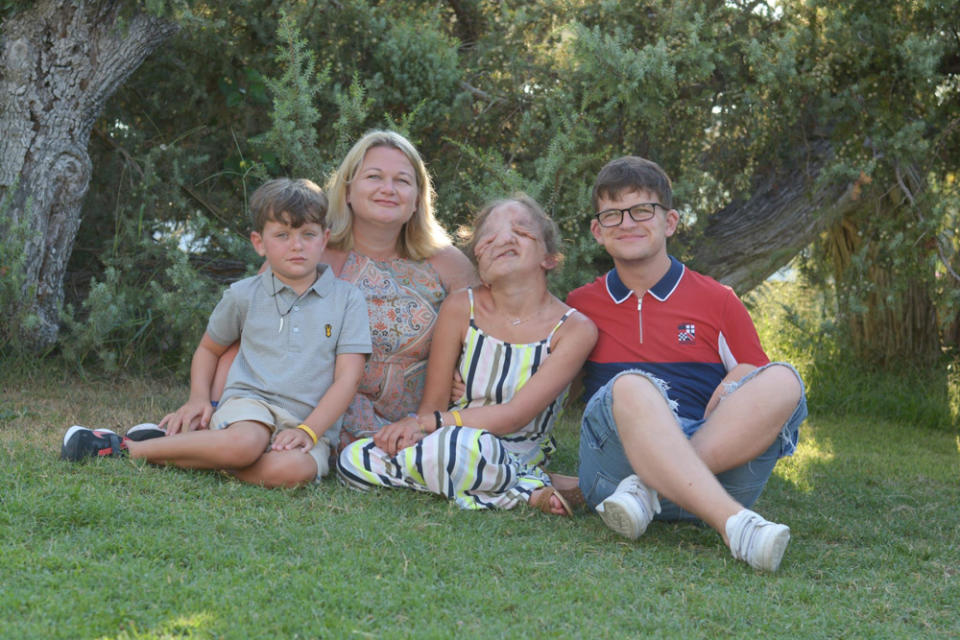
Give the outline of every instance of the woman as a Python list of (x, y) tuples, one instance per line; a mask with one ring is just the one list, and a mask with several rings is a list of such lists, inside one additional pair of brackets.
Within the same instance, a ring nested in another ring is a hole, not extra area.
[[(467, 251), (475, 260), (483, 285), (450, 294), (441, 307), (428, 364), (426, 389), (417, 414), (383, 427), (373, 437), (352, 443), (339, 455), (338, 472), (348, 483), (361, 488), (372, 486), (405, 487), (446, 496), (465, 509), (511, 508), (524, 501), (548, 513), (567, 514), (571, 511), (542, 468), (555, 447), (551, 432), (569, 386), (596, 342), (597, 332), (592, 322), (553, 296), (547, 289), (547, 273), (559, 263), (557, 226), (531, 198), (522, 195), (487, 205), (477, 217)], [(446, 411), (455, 367), (466, 385), (464, 394), (451, 410)]]
[(340, 278), (357, 285), (367, 298), (373, 350), (360, 384), (359, 392), (344, 416), (341, 445), (374, 433), (381, 427), (401, 419), (416, 408), (423, 394), (427, 360), (438, 309), (446, 294), (476, 282), (475, 268), (461, 251), (452, 246), (448, 236), (433, 215), (433, 187), (425, 165), (413, 145), (402, 136), (392, 131), (372, 131), (363, 136), (350, 150), (325, 188), (331, 205), (326, 218), (332, 232), (324, 260)]
[[(447, 294), (477, 282), (474, 266), (459, 249), (455, 248), (434, 215), (432, 183), (424, 163), (414, 146), (406, 138), (393, 131), (371, 130), (355, 143), (325, 187), (329, 203), (327, 222), (332, 234), (321, 261), (332, 267), (334, 274), (358, 287), (367, 299), (373, 351), (368, 361), (357, 394), (343, 418), (341, 447), (357, 438), (374, 434), (380, 427), (397, 421), (416, 409), (423, 395), (427, 360), (438, 309)], [(224, 380), (231, 360), (223, 357), (218, 371)]]

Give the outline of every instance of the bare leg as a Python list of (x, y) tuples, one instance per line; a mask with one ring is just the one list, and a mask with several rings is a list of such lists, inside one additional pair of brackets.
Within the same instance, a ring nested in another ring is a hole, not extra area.
[(271, 488), (281, 487), (294, 488), (311, 482), (317, 477), (317, 463), (311, 455), (300, 450), (290, 451), (270, 451), (262, 455), (251, 465), (234, 472), (235, 477), (242, 481)]
[(246, 421), (234, 423), (228, 429), (195, 431), (139, 442), (128, 441), (127, 445), (131, 458), (143, 458), (155, 464), (169, 464), (183, 468), (200, 469), (242, 469), (253, 464), (263, 455), (270, 440), (270, 429), (259, 422)]
[(765, 451), (779, 437), (781, 429), (793, 413), (800, 400), (802, 389), (796, 375), (786, 366), (774, 365), (762, 371), (720, 402), (704, 424), (693, 436), (690, 441), (698, 456), (714, 474), (729, 470), (752, 460)]
[(725, 527), (728, 518), (744, 508), (725, 491), (678, 426), (669, 405), (652, 382), (643, 376), (625, 375), (617, 379), (613, 387), (613, 414), (624, 450), (631, 466), (645, 484), (700, 518), (720, 533), (727, 543)]

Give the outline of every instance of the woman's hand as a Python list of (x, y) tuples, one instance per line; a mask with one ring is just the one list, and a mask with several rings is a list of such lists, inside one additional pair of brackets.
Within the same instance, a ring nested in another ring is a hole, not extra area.
[(449, 405), (453, 406), (466, 394), (466, 386), (460, 374), (459, 370), (455, 370), (453, 376)]
[(426, 431), (420, 426), (417, 416), (411, 416), (392, 423), (384, 427), (373, 436), (374, 444), (391, 456), (395, 455), (401, 450), (415, 444), (426, 435)]

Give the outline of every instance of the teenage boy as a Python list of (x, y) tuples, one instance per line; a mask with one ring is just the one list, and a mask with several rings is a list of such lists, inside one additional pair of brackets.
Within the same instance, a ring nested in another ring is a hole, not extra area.
[[(164, 417), (159, 425), (138, 425), (123, 438), (109, 431), (73, 426), (65, 434), (61, 457), (69, 460), (108, 455), (123, 455), (186, 468), (228, 470), (244, 481), (271, 487), (298, 486), (328, 474), (331, 446), (338, 442), (341, 416), (355, 395), (371, 343), (365, 298), (354, 286), (334, 277), (331, 269), (320, 262), (329, 234), (325, 221), (328, 201), (318, 186), (309, 180), (276, 179), (264, 184), (251, 196), (252, 244), (269, 266), (261, 273), (231, 285), (211, 315), (208, 325), (192, 360), (190, 399), (177, 411)], [(210, 402), (210, 389), (219, 355), (238, 339), (240, 346), (215, 413)]]
[(615, 269), (570, 293), (566, 302), (591, 318), (599, 329), (599, 340), (585, 367), (586, 406), (581, 428), (579, 482), (585, 498), (611, 529), (629, 538), (638, 539), (652, 520), (702, 520), (719, 532), (735, 557), (761, 570), (776, 571), (791, 535), (787, 526), (770, 522), (748, 509), (759, 496), (778, 458), (794, 453), (799, 425), (806, 416), (805, 387), (792, 366), (768, 361), (747, 310), (730, 288), (691, 270), (667, 253), (666, 241), (676, 230), (680, 214), (673, 209), (671, 181), (656, 163), (630, 155), (610, 162), (600, 171), (593, 190), (594, 217), (590, 226), (592, 234), (613, 259)]

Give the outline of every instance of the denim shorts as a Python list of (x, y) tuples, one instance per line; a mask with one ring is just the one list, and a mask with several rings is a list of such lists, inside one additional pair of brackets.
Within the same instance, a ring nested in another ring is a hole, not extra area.
[[(661, 392), (673, 411), (678, 425), (689, 439), (705, 423), (704, 419), (690, 419), (677, 416), (675, 403), (667, 398), (666, 383), (641, 370), (629, 370), (620, 373), (609, 381), (591, 397), (587, 404), (582, 418), (579, 457), (579, 484), (587, 503), (593, 508), (611, 494), (623, 478), (634, 473), (625, 455), (612, 414), (612, 385), (620, 375), (628, 374), (641, 375), (651, 380)], [(771, 363), (753, 371), (728, 387), (728, 396), (769, 366), (786, 366), (796, 375), (801, 385), (801, 398), (792, 415), (782, 427), (780, 436), (762, 453), (754, 459), (738, 467), (717, 474), (718, 481), (733, 498), (746, 507), (751, 507), (761, 493), (778, 459), (793, 454), (797, 447), (799, 426), (807, 415), (806, 397), (802, 379), (791, 365), (784, 363)], [(700, 520), (695, 516), (668, 500), (661, 497), (661, 513), (654, 519), (663, 520)]]

